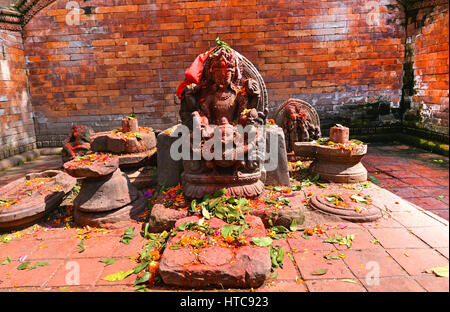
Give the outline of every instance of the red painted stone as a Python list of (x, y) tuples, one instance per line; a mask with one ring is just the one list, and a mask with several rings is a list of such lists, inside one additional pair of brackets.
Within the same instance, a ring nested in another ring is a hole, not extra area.
[[(165, 284), (192, 288), (209, 287), (226, 287), (241, 288), (260, 287), (270, 273), (271, 263), (268, 248), (249, 245), (234, 247), (208, 244), (195, 250), (192, 246), (185, 246), (178, 249), (170, 249), (173, 244), (179, 242), (185, 237), (193, 236), (200, 240), (205, 234), (193, 231), (179, 231), (175, 236), (170, 238), (163, 253), (159, 267), (160, 274)], [(251, 237), (260, 237), (265, 236), (264, 226), (259, 218), (252, 216), (246, 216), (245, 220), (250, 225), (250, 229), (245, 230), (242, 235), (246, 236), (246, 240), (251, 241)], [(177, 225), (200, 220), (196, 215), (176, 221)], [(213, 217), (211, 220), (204, 220), (212, 226), (224, 224), (222, 220)]]
[[(64, 196), (73, 189), (76, 183), (76, 179), (61, 171), (52, 170), (48, 170), (43, 172), (29, 174), (25, 177), (10, 183), (0, 189), (0, 194), (3, 199), (18, 200), (18, 202), (7, 207), (0, 208), (0, 230), (7, 230), (22, 227), (28, 225), (41, 218), (59, 205), (62, 201)], [(27, 187), (26, 182), (38, 178), (48, 178), (49, 180), (44, 183), (39, 190)]]
[(349, 129), (348, 127), (344, 127), (334, 126), (330, 128), (330, 138), (332, 142), (344, 144), (348, 142), (349, 138)]

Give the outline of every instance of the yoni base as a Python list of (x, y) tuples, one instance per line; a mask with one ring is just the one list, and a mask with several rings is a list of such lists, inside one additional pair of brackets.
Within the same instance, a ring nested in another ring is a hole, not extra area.
[(316, 160), (310, 165), (310, 169), (313, 175), (319, 174), (321, 179), (331, 181), (337, 183), (358, 183), (367, 181), (368, 173), (366, 168), (360, 162), (355, 164), (341, 163), (326, 162), (322, 160)]
[(185, 197), (201, 199), (207, 194), (211, 194), (226, 187), (226, 195), (230, 196), (250, 198), (256, 198), (264, 191), (264, 183), (260, 180), (261, 176), (260, 171), (255, 173), (244, 173), (220, 175), (218, 174), (204, 174), (182, 173), (183, 190)]

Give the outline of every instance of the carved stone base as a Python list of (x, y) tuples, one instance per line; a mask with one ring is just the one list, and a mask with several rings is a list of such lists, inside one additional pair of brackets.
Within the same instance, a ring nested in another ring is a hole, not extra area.
[(326, 198), (328, 193), (322, 194), (317, 195), (311, 198), (310, 203), (310, 207), (319, 211), (325, 214), (333, 215), (352, 222), (369, 222), (374, 221), (382, 217), (382, 213), (380, 209), (373, 205), (369, 204), (362, 204), (354, 202), (351, 200), (350, 196), (356, 192), (345, 192), (339, 194), (344, 200), (346, 204), (346, 207), (336, 206), (330, 202)]
[(111, 229), (124, 227), (123, 226), (124, 223), (128, 223), (130, 220), (134, 220), (138, 221), (144, 213), (146, 209), (148, 201), (140, 192), (137, 199), (131, 203), (123, 207), (110, 211), (93, 213), (80, 211), (79, 209), (74, 209), (73, 216), (74, 216), (74, 220), (78, 225), (83, 226), (88, 225), (92, 227), (98, 227)]
[(367, 171), (365, 167), (360, 163), (354, 164), (355, 165), (348, 164), (344, 164), (336, 163), (321, 161), (314, 161), (310, 167), (312, 174), (319, 174), (321, 179), (322, 179), (338, 183), (356, 183), (363, 182), (367, 181)]
[(294, 146), (295, 155), (305, 158), (314, 159), (313, 163), (310, 166), (311, 173), (314, 175), (319, 174), (321, 179), (327, 180), (332, 182), (341, 183), (357, 183), (367, 181), (367, 169), (362, 165), (361, 161), (367, 152), (367, 145), (360, 145), (351, 150), (344, 150), (308, 142), (296, 142)]
[[(72, 190), (76, 183), (76, 179), (61, 171), (52, 170), (48, 170), (40, 173), (32, 173), (23, 178), (21, 178), (0, 188), (0, 195), (5, 199), (11, 198), (12, 199), (21, 198), (18, 202), (6, 208), (0, 208), (0, 231), (16, 229), (22, 228), (29, 225), (38, 220), (60, 205), (65, 195)], [(42, 194), (32, 190), (30, 195), (18, 195), (30, 191), (26, 185), (26, 181), (37, 178), (52, 178), (43, 189), (55, 189), (55, 191)]]
[(261, 176), (260, 172), (255, 173), (241, 173), (237, 175), (202, 174), (184, 173), (182, 174), (183, 188), (184, 195), (189, 198), (201, 198), (208, 194), (212, 194), (221, 189), (226, 188), (226, 196), (232, 196), (250, 198), (256, 198), (264, 191), (264, 183), (260, 180)]

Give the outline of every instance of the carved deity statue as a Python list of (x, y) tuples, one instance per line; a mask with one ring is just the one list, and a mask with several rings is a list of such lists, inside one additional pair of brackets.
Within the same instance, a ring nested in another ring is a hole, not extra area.
[[(250, 151), (256, 150), (256, 139), (250, 139), (248, 134), (239, 130), (251, 125), (255, 126), (255, 136), (262, 135), (256, 130), (258, 125), (264, 125), (267, 111), (261, 97), (267, 94), (262, 79), (249, 61), (230, 48), (220, 46), (212, 50), (205, 61), (201, 79), (198, 84), (192, 83), (185, 87), (181, 104), (180, 114), (183, 123), (191, 129), (191, 140), (192, 152), (201, 155), (201, 160), (188, 160), (183, 162), (185, 180), (195, 180), (195, 174), (203, 174), (200, 178), (205, 178), (204, 174), (219, 175), (224, 182), (228, 178), (236, 186), (243, 183), (246, 174), (259, 173), (260, 158), (256, 157), (249, 157)], [(215, 146), (213, 141), (217, 142), (218, 133), (221, 138), (222, 147), (221, 152), (222, 157), (211, 159), (204, 158), (205, 153), (214, 153)], [(193, 144), (193, 133), (201, 134), (199, 147)], [(258, 195), (247, 191), (252, 194), (242, 194), (250, 197)]]

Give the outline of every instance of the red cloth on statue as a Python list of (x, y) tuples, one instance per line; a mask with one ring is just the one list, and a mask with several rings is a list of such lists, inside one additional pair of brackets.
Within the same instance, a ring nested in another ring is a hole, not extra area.
[(185, 74), (185, 80), (178, 86), (176, 94), (177, 94), (178, 98), (182, 99), (182, 94), (187, 85), (194, 83), (199, 84), (202, 77), (203, 70), (204, 66), (204, 63), (212, 51), (213, 50), (206, 52), (197, 56), (197, 57), (191, 65), (190, 67), (186, 69)]

